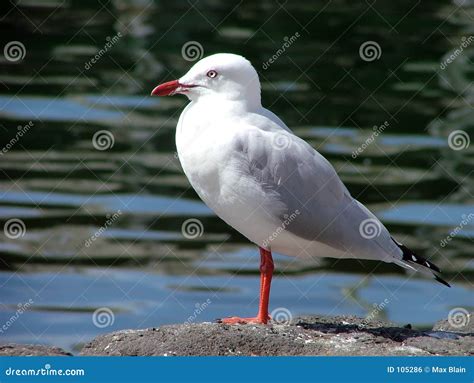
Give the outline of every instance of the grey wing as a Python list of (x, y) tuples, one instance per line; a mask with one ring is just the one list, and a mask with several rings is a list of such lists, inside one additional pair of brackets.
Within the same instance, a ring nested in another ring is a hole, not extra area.
[(284, 228), (298, 237), (311, 241), (321, 242), (344, 253), (348, 258), (352, 256), (371, 259), (382, 259), (389, 262), (401, 259), (401, 251), (393, 242), (389, 233), (380, 221), (364, 206), (352, 197), (330, 163), (307, 143), (290, 132), (284, 131), (263, 131), (257, 129), (244, 133), (248, 136), (240, 141), (248, 163), (250, 174), (266, 189), (269, 200), (267, 206), (267, 212), (282, 222), (296, 212), (298, 217)]

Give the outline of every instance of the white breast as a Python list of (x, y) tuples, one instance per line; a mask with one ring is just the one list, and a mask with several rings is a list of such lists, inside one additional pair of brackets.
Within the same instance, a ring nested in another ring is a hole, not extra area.
[(200, 115), (192, 102), (183, 112), (178, 123), (176, 134), (176, 142), (179, 159), (186, 175), (192, 186), (200, 197), (221, 219), (255, 243), (261, 245), (277, 228), (280, 222), (265, 212), (269, 197), (258, 183), (242, 170), (245, 165), (239, 153), (235, 151), (233, 140), (238, 132), (231, 126), (221, 126), (222, 121), (217, 113), (211, 118)]

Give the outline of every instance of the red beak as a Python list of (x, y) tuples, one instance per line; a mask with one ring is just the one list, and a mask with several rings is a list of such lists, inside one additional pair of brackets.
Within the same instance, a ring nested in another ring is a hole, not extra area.
[(166, 96), (174, 94), (174, 92), (182, 85), (180, 84), (179, 84), (178, 80), (174, 80), (159, 85), (155, 87), (151, 93), (152, 96)]

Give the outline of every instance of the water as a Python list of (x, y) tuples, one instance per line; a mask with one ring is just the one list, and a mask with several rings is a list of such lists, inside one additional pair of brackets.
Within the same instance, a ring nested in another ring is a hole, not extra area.
[[(156, 84), (179, 77), (193, 64), (180, 55), (183, 43), (199, 40), (206, 55), (224, 50), (239, 53), (250, 59), (261, 73), (263, 102), (332, 162), (353, 195), (371, 207), (398, 239), (438, 264), (453, 287), (449, 289), (419, 275), (407, 274), (391, 264), (327, 259), (311, 262), (276, 255), (277, 273), (272, 292), (272, 309), (289, 310), (293, 316), (304, 314), (372, 314), (393, 321), (427, 328), (457, 306), (472, 310), (474, 211), (472, 166), (474, 162), (472, 145), (462, 150), (451, 150), (447, 136), (454, 130), (462, 130), (472, 137), (474, 116), (472, 105), (473, 50), (470, 46), (443, 70), (439, 66), (472, 31), (473, 3), (453, 4), (442, 0), (423, 4), (380, 2), (372, 4), (297, 2), (280, 5), (263, 2), (241, 3), (202, 1), (191, 7), (188, 2), (169, 4), (144, 0), (125, 1), (67, 3), (55, 2), (25, 2), (2, 17), (0, 27), (4, 36), (24, 44), (26, 51), (23, 61), (13, 62), (0, 57), (0, 102), (1, 146), (8, 149), (0, 154), (0, 220), (3, 226), (11, 219), (20, 219), (26, 230), (18, 239), (1, 233), (0, 268), (2, 341), (53, 344), (73, 351), (98, 334), (126, 328), (155, 327), (162, 324), (212, 320), (226, 315), (255, 315), (259, 283), (257, 251), (202, 204), (185, 179), (175, 155), (174, 128), (186, 100), (181, 97), (156, 99), (147, 95)], [(382, 48), (378, 60), (363, 61), (358, 48), (366, 41), (375, 41)], [(201, 236), (185, 239), (180, 228), (187, 219), (198, 219), (204, 230)], [(300, 35), (274, 63), (263, 66), (290, 37)], [(104, 130), (106, 151), (95, 148), (93, 136)], [(108, 41), (112, 45), (94, 64), (90, 61)], [(387, 300), (382, 309), (373, 309)], [(363, 146), (361, 155), (353, 152)], [(456, 236), (447, 237), (456, 228)]]

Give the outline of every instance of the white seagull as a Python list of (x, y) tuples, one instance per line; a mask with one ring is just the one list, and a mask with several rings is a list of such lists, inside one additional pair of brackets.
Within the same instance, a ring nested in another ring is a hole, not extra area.
[(280, 118), (262, 106), (260, 83), (257, 72), (248, 60), (240, 55), (221, 53), (209, 56), (199, 61), (180, 79), (164, 83), (154, 88), (151, 94), (158, 97), (184, 93), (191, 101), (182, 112), (176, 130), (176, 144), (180, 162), (189, 182), (203, 201), (223, 220), (259, 247), (261, 259), (260, 267), (261, 277), (259, 310), (257, 316), (252, 318), (233, 317), (222, 319), (222, 323), (266, 323), (270, 319), (268, 308), (271, 281), (274, 267), (271, 251), (298, 257), (324, 257), (368, 259), (394, 263), (409, 269), (432, 273), (437, 281), (449, 286), (439, 275), (439, 268), (395, 240), (381, 222), (363, 205), (352, 197), (332, 166), (321, 154), (291, 131)]

